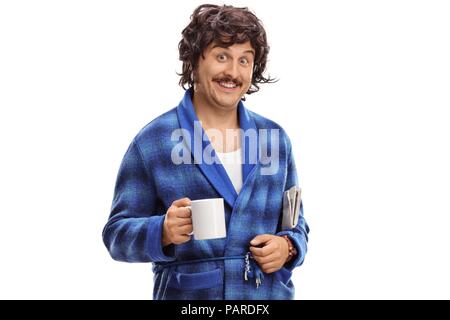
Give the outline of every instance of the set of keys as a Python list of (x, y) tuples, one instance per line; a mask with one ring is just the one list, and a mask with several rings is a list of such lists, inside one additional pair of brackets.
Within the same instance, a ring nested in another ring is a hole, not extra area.
[(250, 259), (253, 259), (250, 252), (248, 252), (245, 256), (245, 262), (244, 277), (245, 281), (248, 281), (249, 277), (249, 274), (251, 277), (255, 277), (256, 288), (258, 289), (262, 282), (261, 278), (262, 274), (261, 272), (257, 272), (256, 268), (255, 266), (253, 271), (250, 265), (251, 264)]

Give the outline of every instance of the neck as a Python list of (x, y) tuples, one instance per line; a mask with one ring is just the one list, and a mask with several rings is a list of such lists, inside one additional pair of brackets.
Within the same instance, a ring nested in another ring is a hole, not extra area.
[[(202, 126), (209, 138), (215, 150), (219, 152), (230, 152), (235, 150), (240, 147), (240, 137), (239, 124), (237, 104), (235, 108), (227, 109), (209, 104), (194, 93), (192, 101), (197, 117), (201, 122)], [(217, 139), (209, 131), (210, 129), (219, 130), (221, 133), (221, 139)]]
[(195, 92), (192, 100), (195, 111), (198, 118), (202, 123), (202, 126), (205, 130), (210, 129), (215, 129), (223, 131), (227, 129), (238, 129), (239, 125), (237, 104), (235, 108), (230, 109), (226, 109), (212, 106), (202, 100)]

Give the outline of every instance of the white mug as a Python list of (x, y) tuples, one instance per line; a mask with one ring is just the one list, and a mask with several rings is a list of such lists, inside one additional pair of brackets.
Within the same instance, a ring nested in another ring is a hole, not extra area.
[(192, 200), (191, 203), (190, 209), (192, 214), (193, 234), (195, 240), (202, 240), (222, 238), (226, 237), (225, 215), (223, 198), (213, 198), (211, 199)]

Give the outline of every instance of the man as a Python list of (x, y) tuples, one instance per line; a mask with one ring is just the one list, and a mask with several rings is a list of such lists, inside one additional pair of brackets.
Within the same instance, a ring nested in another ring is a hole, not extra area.
[[(179, 44), (180, 59), (183, 63), (180, 85), (188, 87), (180, 105), (150, 122), (134, 139), (125, 155), (118, 175), (110, 218), (103, 231), (103, 239), (112, 257), (117, 260), (131, 262), (153, 262), (154, 280), (153, 299), (294, 299), (294, 287), (290, 279), (292, 270), (302, 264), (306, 253), (309, 229), (303, 217), (302, 206), (298, 222), (293, 228), (281, 230), (284, 191), (298, 184), (290, 141), (283, 129), (275, 123), (246, 109), (243, 104), (244, 95), (259, 91), (258, 84), (273, 81), (263, 76), (269, 50), (264, 29), (257, 17), (246, 8), (237, 8), (230, 6), (202, 5), (195, 10)], [(192, 229), (191, 211), (187, 208), (193, 199), (224, 198), (227, 238), (207, 240), (194, 240), (191, 235)], [(238, 161), (237, 166), (224, 161), (230, 153)]]

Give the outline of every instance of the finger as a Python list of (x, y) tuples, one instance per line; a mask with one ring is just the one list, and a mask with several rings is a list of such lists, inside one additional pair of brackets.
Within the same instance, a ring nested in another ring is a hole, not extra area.
[(192, 238), (188, 235), (177, 235), (179, 236), (175, 236), (173, 242), (175, 244), (181, 244), (189, 241)]
[(268, 271), (272, 269), (274, 269), (278, 270), (280, 267), (280, 263), (278, 262), (268, 262), (270, 263), (260, 264), (260, 265), (263, 270), (265, 273), (269, 273)]
[(193, 230), (192, 224), (187, 224), (189, 225), (185, 225), (181, 227), (177, 228), (177, 234), (182, 235), (189, 235)]
[(261, 257), (267, 256), (271, 254), (275, 251), (276, 251), (276, 245), (273, 243), (269, 243), (269, 244), (261, 248), (255, 247), (250, 247), (250, 251), (251, 251), (253, 255)]
[(178, 207), (182, 207), (189, 206), (191, 204), (191, 200), (188, 198), (186, 197), (181, 199), (175, 200), (172, 204), (172, 206)]
[(249, 248), (251, 253), (254, 258), (259, 257), (260, 257), (264, 256), (262, 250), (262, 248), (259, 248), (250, 246), (250, 248)]
[(266, 247), (261, 248), (255, 247), (250, 247), (250, 250), (252, 254), (255, 258), (258, 257), (263, 257), (267, 255), (267, 249), (264, 248)]
[(191, 216), (191, 210), (189, 208), (185, 207), (179, 207), (174, 210), (175, 212), (176, 217), (181, 218), (190, 218)]
[(275, 272), (281, 269), (282, 268), (270, 268), (265, 271), (264, 272), (268, 274)]
[(265, 243), (270, 240), (273, 236), (274, 235), (266, 234), (260, 234), (262, 235), (258, 235), (250, 241), (250, 244), (253, 246), (258, 246), (264, 243)]
[(251, 245), (250, 250), (252, 254), (255, 259), (258, 257), (263, 257), (264, 255), (263, 248), (252, 247)]
[(255, 260), (261, 265), (277, 261), (281, 259), (280, 254), (276, 252), (266, 256), (260, 257), (262, 256), (254, 256)]
[(177, 218), (176, 221), (176, 226), (180, 227), (186, 225), (192, 224), (192, 218), (188, 217), (190, 218)]

